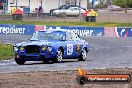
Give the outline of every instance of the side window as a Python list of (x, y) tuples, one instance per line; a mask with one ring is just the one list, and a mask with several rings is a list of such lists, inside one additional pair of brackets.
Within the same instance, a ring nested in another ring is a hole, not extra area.
[(38, 39), (38, 32), (35, 32), (31, 38), (32, 39)]
[(77, 8), (72, 8), (73, 10), (77, 10)]
[(75, 41), (80, 40), (79, 36), (78, 35), (78, 34), (73, 32), (71, 36), (72, 40)]
[(66, 40), (70, 40), (75, 41), (80, 40), (80, 39), (77, 33), (71, 32), (67, 32), (66, 35)]
[(66, 40), (72, 40), (71, 33), (70, 32), (66, 32)]
[(78, 10), (78, 7), (75, 7), (74, 10)]

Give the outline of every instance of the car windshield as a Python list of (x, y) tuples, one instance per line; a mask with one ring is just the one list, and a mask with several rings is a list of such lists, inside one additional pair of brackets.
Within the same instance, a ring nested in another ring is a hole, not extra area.
[(65, 40), (65, 32), (55, 31), (40, 31), (38, 32), (33, 34), (32, 38), (29, 40)]

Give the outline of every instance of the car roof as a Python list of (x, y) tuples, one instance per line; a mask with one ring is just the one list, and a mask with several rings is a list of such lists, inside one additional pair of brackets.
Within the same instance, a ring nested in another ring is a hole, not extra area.
[(58, 31), (63, 32), (69, 32), (67, 30), (63, 29), (50, 29), (46, 30), (38, 30), (41, 32), (49, 31), (52, 32)]
[(67, 9), (71, 7), (77, 7), (85, 9), (85, 8), (82, 7), (77, 5), (68, 5), (63, 8)]

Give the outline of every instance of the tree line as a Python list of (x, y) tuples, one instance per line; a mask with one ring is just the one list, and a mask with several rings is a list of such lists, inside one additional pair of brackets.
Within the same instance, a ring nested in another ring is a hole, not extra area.
[(119, 6), (123, 8), (132, 8), (132, 0), (112, 0), (112, 4)]
[(132, 8), (132, 0), (100, 0), (100, 4), (99, 2), (96, 6), (95, 4), (95, 8), (105, 8), (109, 6), (110, 5), (115, 5), (119, 6), (123, 8)]

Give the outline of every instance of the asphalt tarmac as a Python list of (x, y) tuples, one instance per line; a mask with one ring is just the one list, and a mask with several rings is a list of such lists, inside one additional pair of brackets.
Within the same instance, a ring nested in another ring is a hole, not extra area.
[[(55, 63), (51, 64), (45, 63), (38, 61), (40, 62), (26, 62), (25, 65), (17, 65), (14, 60), (14, 59), (2, 61), (0, 63), (0, 72), (22, 72), (39, 71), (51, 71), (68, 70), (77, 70), (77, 69), (80, 65), (85, 69), (96, 69), (113, 68), (131, 68), (132, 66), (132, 38), (123, 38), (105, 37), (89, 37), (85, 38), (82, 38), (89, 42), (90, 46), (90, 50), (87, 56), (87, 60), (86, 61), (82, 61), (78, 62), (77, 60), (66, 60), (62, 62), (64, 63)], [(0, 35), (0, 42), (5, 43), (9, 43), (13, 44), (24, 41), (28, 41), (28, 39), (32, 36), (18, 35)]]

